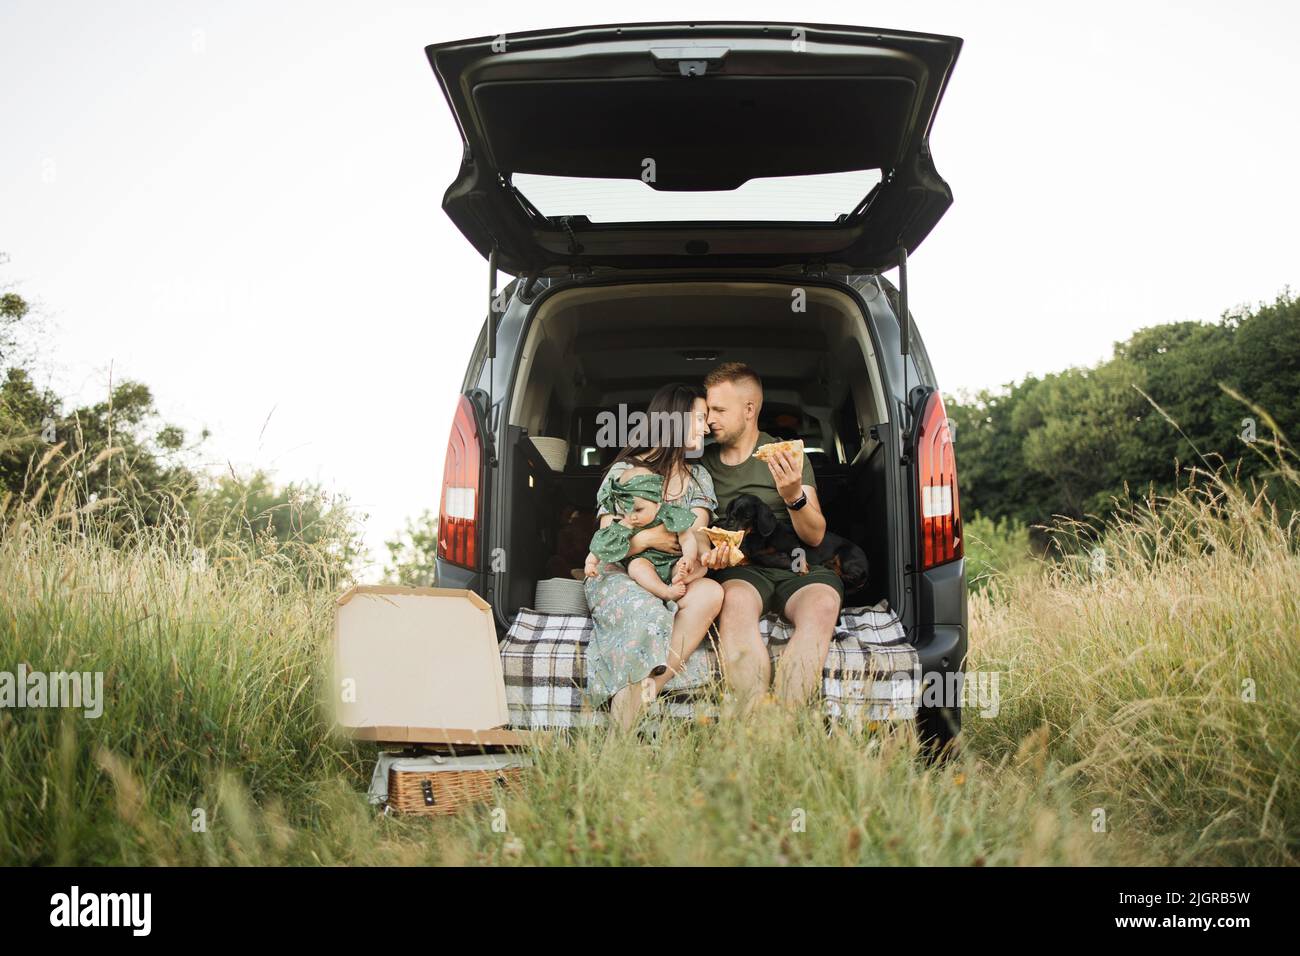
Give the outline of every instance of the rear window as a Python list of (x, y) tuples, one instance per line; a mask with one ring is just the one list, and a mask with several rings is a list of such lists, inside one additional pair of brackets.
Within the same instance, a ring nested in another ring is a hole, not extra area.
[(640, 179), (600, 179), (514, 173), (511, 183), (543, 216), (586, 216), (592, 223), (682, 222), (714, 221), (727, 222), (835, 222), (838, 217), (850, 214), (882, 179), (879, 169), (835, 173), (753, 179), (730, 191), (659, 191)]

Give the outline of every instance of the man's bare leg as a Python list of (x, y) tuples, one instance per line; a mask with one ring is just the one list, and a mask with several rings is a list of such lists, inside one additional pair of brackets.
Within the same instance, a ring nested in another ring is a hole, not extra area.
[(840, 611), (840, 596), (831, 585), (816, 583), (799, 588), (788, 600), (783, 613), (794, 625), (794, 631), (788, 646), (779, 659), (775, 679), (775, 693), (782, 703), (792, 707), (803, 705), (821, 684), (824, 666)]
[(771, 679), (771, 662), (760, 636), (758, 623), (763, 604), (758, 591), (747, 581), (734, 579), (722, 582), (724, 597), (719, 619), (720, 653), (724, 676), (739, 702), (741, 716), (746, 715), (767, 690)]

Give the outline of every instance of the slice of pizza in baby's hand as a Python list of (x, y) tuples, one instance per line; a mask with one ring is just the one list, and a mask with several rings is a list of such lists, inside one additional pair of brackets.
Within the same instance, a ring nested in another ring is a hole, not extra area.
[(753, 457), (765, 462), (769, 460), (775, 453), (783, 451), (791, 454), (794, 459), (794, 464), (797, 469), (801, 469), (804, 450), (804, 443), (802, 439), (790, 440), (770, 443), (762, 445), (755, 449)]
[(708, 527), (703, 530), (711, 543), (715, 548), (725, 544), (731, 547), (729, 555), (729, 566), (734, 567), (746, 562), (745, 556), (741, 550), (741, 545), (745, 532), (728, 530), (712, 527)]

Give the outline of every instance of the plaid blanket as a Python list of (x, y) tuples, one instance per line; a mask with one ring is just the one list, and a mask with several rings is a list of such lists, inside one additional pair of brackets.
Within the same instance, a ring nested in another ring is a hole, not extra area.
[[(584, 652), (594, 626), (588, 616), (548, 614), (521, 608), (500, 645), (510, 722), (514, 728), (563, 728), (604, 724), (607, 711), (593, 711), (583, 698), (586, 678)], [(910, 720), (915, 717), (921, 689), (919, 660), (897, 617), (883, 604), (875, 608), (843, 608), (823, 670), (823, 703), (828, 716), (858, 726), (864, 721)], [(706, 640), (696, 653), (708, 656), (710, 678), (688, 685), (679, 674), (652, 707), (661, 714), (688, 719), (718, 715), (717, 686), (721, 676), (713, 641)], [(760, 634), (775, 665), (788, 644), (794, 627), (774, 612), (760, 619)]]

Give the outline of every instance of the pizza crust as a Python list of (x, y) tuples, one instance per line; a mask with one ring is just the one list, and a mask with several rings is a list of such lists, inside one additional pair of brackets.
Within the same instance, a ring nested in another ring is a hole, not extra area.
[(716, 547), (724, 544), (732, 546), (729, 556), (729, 566), (733, 567), (739, 565), (745, 561), (745, 556), (740, 549), (745, 531), (732, 531), (708, 526), (704, 531), (710, 542)]

